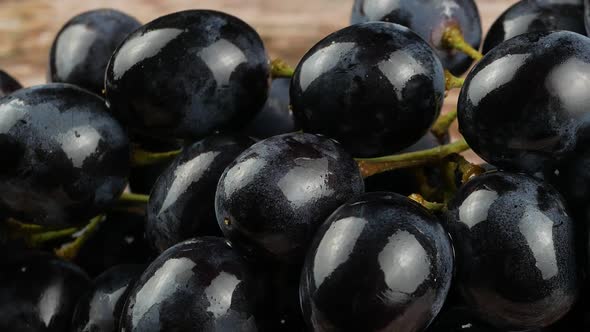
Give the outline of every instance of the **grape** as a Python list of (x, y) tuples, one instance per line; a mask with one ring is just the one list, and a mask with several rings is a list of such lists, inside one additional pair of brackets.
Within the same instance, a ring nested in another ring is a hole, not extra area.
[(444, 67), (456, 75), (461, 75), (470, 67), (473, 61), (470, 57), (463, 53), (446, 48), (442, 43), (442, 36), (447, 27), (458, 27), (461, 31), (465, 40), (475, 49), (479, 49), (482, 37), (482, 29), (480, 16), (475, 1), (471, 0), (372, 0), (355, 0), (352, 14), (351, 23), (355, 24), (373, 21), (382, 21), (400, 24), (409, 28), (415, 32), (434, 48)]
[(114, 211), (108, 213), (105, 221), (101, 223), (97, 229), (80, 249), (77, 254), (74, 261), (92, 276), (96, 276), (115, 266), (125, 264), (148, 264), (154, 259), (156, 255), (144, 237), (145, 229), (145, 216), (141, 214)]
[(140, 22), (124, 13), (113, 9), (99, 9), (82, 13), (73, 17), (61, 28), (52, 45), (49, 57), (48, 81), (68, 83), (79, 86), (95, 93), (101, 95), (104, 88), (104, 80), (106, 67), (111, 56), (119, 44), (132, 32), (141, 26)]
[(86, 222), (113, 204), (124, 190), (129, 169), (129, 141), (121, 126), (109, 115), (103, 99), (80, 88), (67, 84), (54, 83), (20, 90), (0, 100), (0, 152), (3, 158), (0, 168), (0, 210), (4, 210), (7, 215), (25, 222), (47, 225), (79, 224)]
[(531, 1), (520, 1), (509, 8), (494, 22), (487, 34), (483, 46), (483, 52), (486, 53), (504, 41), (514, 37), (528, 32), (560, 30), (567, 30), (586, 35), (583, 18), (583, 5), (577, 1)]
[(268, 258), (292, 264), (301, 263), (315, 230), (339, 205), (363, 192), (364, 186), (359, 169), (353, 159), (343, 149), (341, 145), (327, 138), (310, 134), (296, 133), (275, 136), (259, 142), (245, 151), (227, 167), (219, 181), (215, 201), (217, 220), (225, 236), (231, 241), (233, 245), (253, 258), (262, 259)]
[(303, 314), (311, 329), (315, 331), (388, 331), (402, 332), (423, 331), (440, 311), (449, 290), (453, 269), (453, 251), (450, 239), (436, 217), (416, 203), (405, 197), (392, 193), (368, 193), (348, 202), (335, 211), (325, 222), (317, 232), (305, 262), (300, 285), (300, 295)]
[(294, 132), (298, 130), (293, 113), (290, 109), (290, 99), (289, 95), (290, 79), (284, 78), (277, 78), (272, 81), (269, 93), (269, 96), (264, 107), (246, 127), (244, 133), (252, 137), (262, 139), (282, 134)]
[(14, 78), (4, 71), (0, 70), (0, 97), (3, 97), (13, 92), (22, 88), (22, 85)]
[(3, 260), (0, 275), (0, 325), (1, 331), (20, 332), (40, 331), (47, 332), (60, 332), (69, 331), (70, 321), (79, 296), (90, 287), (90, 281), (87, 275), (76, 266), (45, 253), (39, 252), (16, 253), (7, 260)]
[(117, 115), (134, 131), (167, 139), (174, 138), (199, 139), (220, 130), (229, 130), (243, 126), (263, 107), (268, 92), (269, 64), (263, 44), (258, 34), (247, 24), (235, 17), (219, 12), (203, 10), (191, 10), (171, 14), (158, 18), (132, 33), (116, 50), (109, 63), (106, 74), (106, 96)]
[(249, 138), (240, 136), (219, 135), (206, 138), (184, 149), (181, 155), (177, 157), (158, 179), (151, 194), (147, 209), (146, 236), (152, 247), (161, 252), (178, 243), (198, 235), (221, 235), (215, 213), (215, 195), (219, 179), (227, 166), (242, 152), (255, 142)]
[(133, 284), (143, 271), (144, 267), (140, 265), (118, 265), (106, 271), (94, 280), (93, 285), (79, 300), (72, 320), (71, 332), (112, 332), (116, 331), (119, 323), (119, 317), (125, 301), (128, 290)]
[(590, 38), (568, 31), (552, 32), (534, 32), (521, 35), (502, 43), (487, 54), (469, 74), (459, 96), (458, 111), (459, 128), (471, 148), (481, 157), (491, 164), (502, 169), (524, 171), (533, 174), (552, 168), (556, 162), (563, 159), (573, 152), (588, 130), (586, 115), (590, 77)]
[(341, 30), (330, 35), (318, 43), (306, 54), (297, 67), (291, 85), (290, 93), (293, 110), (298, 123), (305, 132), (322, 134), (339, 141), (355, 157), (374, 157), (394, 153), (418, 141), (431, 126), (438, 116), (443, 103), (445, 90), (443, 67), (436, 55), (424, 40), (408, 29), (394, 23), (375, 22), (356, 25)]
[(130, 292), (121, 317), (121, 331), (131, 332), (146, 331), (258, 331), (255, 314), (259, 300), (263, 296), (259, 291), (260, 287), (255, 273), (249, 265), (220, 238), (204, 237), (180, 243), (168, 249), (147, 268)]
[(469, 308), (476, 311), (478, 317), (499, 328), (517, 330), (522, 330), (545, 327), (557, 321), (569, 311), (576, 300), (580, 283), (576, 262), (576, 254), (574, 240), (574, 225), (566, 211), (562, 197), (550, 186), (526, 175), (497, 172), (492, 172), (472, 179), (461, 188), (449, 206), (446, 225), (454, 242), (456, 254), (457, 270), (455, 282)]

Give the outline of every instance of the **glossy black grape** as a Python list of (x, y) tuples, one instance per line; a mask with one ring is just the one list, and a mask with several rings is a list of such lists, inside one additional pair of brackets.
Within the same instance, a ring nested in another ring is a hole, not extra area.
[(204, 237), (183, 242), (167, 250), (150, 265), (140, 278), (131, 291), (121, 317), (121, 331), (131, 332), (156, 331), (237, 331), (249, 332), (259, 331), (255, 315), (259, 299), (262, 295), (255, 272), (222, 238)]
[(15, 254), (9, 259), (2, 261), (0, 272), (0, 330), (14, 332), (62, 332), (69, 331), (71, 319), (79, 296), (90, 287), (90, 280), (86, 274), (76, 266), (45, 253), (35, 252)]
[(136, 213), (118, 212), (110, 212), (105, 220), (80, 249), (74, 261), (92, 276), (97, 276), (113, 266), (125, 264), (148, 264), (156, 257), (156, 253), (152, 249), (144, 237), (145, 229), (145, 215)]
[(583, 7), (581, 3), (563, 1), (559, 2), (529, 0), (531, 1), (520, 1), (515, 4), (506, 10), (492, 25), (486, 36), (483, 46), (483, 52), (486, 53), (501, 43), (511, 38), (525, 33), (539, 31), (567, 30), (586, 35), (583, 16)]
[(225, 169), (239, 155), (254, 143), (253, 139), (243, 136), (216, 135), (204, 139), (183, 150), (182, 154), (178, 156), (158, 179), (151, 193), (147, 209), (146, 236), (152, 247), (161, 252), (178, 243), (196, 236), (213, 235), (221, 235), (215, 213), (215, 196), (218, 182)]
[(355, 24), (372, 21), (382, 21), (400, 24), (409, 28), (418, 34), (434, 48), (444, 67), (457, 76), (462, 75), (471, 65), (473, 61), (470, 57), (463, 53), (444, 47), (441, 41), (445, 29), (449, 27), (456, 27), (460, 29), (466, 42), (474, 48), (479, 49), (482, 37), (482, 27), (479, 12), (474, 0), (384, 0), (355, 0), (350, 23)]
[(80, 88), (67, 84), (54, 83), (20, 90), (0, 100), (0, 152), (2, 159), (0, 166), (0, 210), (4, 210), (8, 215), (25, 222), (49, 225), (80, 224), (102, 212), (114, 202), (124, 190), (129, 169), (129, 140), (122, 128), (110, 115), (103, 99)]
[(488, 53), (469, 74), (461, 91), (458, 106), (459, 129), (472, 149), (481, 157), (491, 164), (503, 169), (519, 170), (534, 173), (550, 168), (552, 164), (574, 151), (580, 139), (588, 135), (588, 121), (587, 110), (590, 75), (590, 38), (568, 31), (552, 32), (534, 32), (518, 36), (503, 43)]
[[(150, 165), (139, 165), (135, 167), (132, 167), (129, 176), (129, 189), (134, 193), (149, 195), (158, 178), (168, 167), (172, 162), (172, 160), (163, 160)], [(173, 140), (163, 140), (150, 137), (141, 137), (135, 136), (131, 138), (133, 144), (141, 150), (157, 153), (175, 151), (181, 149), (182, 145), (179, 141)]]
[(419, 140), (431, 126), (438, 116), (442, 106), (445, 92), (443, 67), (435, 53), (425, 41), (407, 28), (392, 23), (374, 22), (352, 26), (331, 34), (313, 47), (304, 57), (297, 67), (291, 85), (290, 93), (293, 110), (298, 123), (305, 132), (322, 134), (338, 140), (355, 157), (372, 157), (390, 154), (409, 146)]
[(423, 331), (435, 317), (442, 307), (449, 290), (453, 271), (453, 251), (450, 239), (437, 218), (416, 203), (398, 194), (382, 192), (365, 194), (337, 209), (326, 221), (317, 232), (305, 262), (300, 285), (300, 295), (303, 313), (313, 331), (364, 331), (404, 332)]
[(289, 95), (290, 79), (286, 78), (277, 78), (272, 81), (268, 98), (264, 107), (244, 129), (244, 133), (252, 137), (262, 139), (282, 134), (298, 131), (298, 127), (296, 126), (294, 114), (290, 108), (290, 99)]
[(295, 264), (300, 263), (317, 227), (340, 205), (364, 191), (364, 185), (357, 165), (347, 152), (336, 142), (326, 137), (300, 133), (275, 136), (259, 142), (248, 149), (229, 165), (219, 181), (215, 201), (217, 220), (225, 236), (238, 248), (256, 258), (272, 258)]
[(97, 94), (101, 95), (104, 88), (105, 71), (111, 56), (121, 42), (132, 32), (140, 27), (141, 23), (134, 18), (114, 9), (98, 9), (79, 14), (68, 21), (58, 33), (52, 45), (49, 57), (48, 81), (53, 82), (60, 82), (73, 84), (84, 88)]
[(144, 270), (144, 266), (140, 265), (118, 265), (108, 270), (95, 279), (90, 290), (80, 297), (74, 313), (72, 321), (71, 332), (114, 332), (118, 331), (119, 319), (129, 290)]
[[(422, 192), (421, 187), (421, 181), (425, 181), (429, 185), (434, 188), (440, 185), (441, 174), (438, 168), (434, 167), (425, 167), (421, 169), (410, 168), (412, 169), (403, 169), (385, 172), (365, 178), (365, 188), (367, 192), (389, 191), (401, 194), (406, 196), (415, 193)], [(430, 149), (440, 145), (438, 139), (430, 132), (429, 132), (417, 142), (411, 146), (398, 153), (406, 153)]]
[(266, 53), (259, 35), (248, 25), (237, 18), (220, 12), (201, 10), (192, 10), (175, 13), (158, 18), (132, 33), (117, 49), (108, 65), (106, 76), (106, 95), (116, 113), (133, 129), (153, 136), (196, 139), (209, 135), (218, 130), (242, 127), (263, 107), (268, 93), (269, 65)]
[(4, 71), (0, 69), (0, 97), (3, 97), (13, 92), (22, 88), (22, 85), (14, 78)]
[(574, 240), (574, 225), (566, 211), (562, 197), (552, 187), (529, 176), (499, 172), (493, 172), (474, 178), (462, 186), (449, 206), (447, 226), (455, 245), (457, 267), (456, 284), (469, 308), (476, 311), (478, 317), (499, 328), (521, 330), (545, 327), (557, 321), (571, 309), (578, 295), (579, 281)]

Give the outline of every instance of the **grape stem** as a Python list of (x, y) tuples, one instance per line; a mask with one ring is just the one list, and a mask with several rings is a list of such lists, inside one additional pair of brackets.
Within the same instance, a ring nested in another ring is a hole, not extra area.
[(485, 173), (485, 169), (478, 165), (473, 164), (466, 160), (463, 156), (459, 155), (452, 155), (451, 157), (452, 161), (456, 163), (457, 169), (461, 172), (462, 176), (462, 183), (466, 183), (471, 178)]
[(149, 196), (140, 194), (128, 193), (124, 192), (119, 198), (119, 201), (125, 203), (148, 203), (149, 199)]
[(55, 250), (55, 254), (59, 257), (66, 260), (70, 261), (74, 260), (77, 256), (81, 248), (98, 229), (100, 225), (107, 218), (103, 215), (100, 215), (90, 220), (90, 221), (86, 227), (80, 231), (80, 235), (73, 241), (65, 244), (60, 247), (61, 248)]
[(21, 239), (28, 248), (39, 248), (46, 243), (51, 241), (63, 239), (71, 236), (81, 229), (78, 227), (72, 227), (60, 229), (50, 229), (43, 226), (32, 224), (27, 224), (11, 218), (10, 218), (5, 221), (9, 236), (14, 239)]
[(457, 118), (457, 109), (451, 111), (440, 116), (434, 124), (431, 129), (432, 134), (436, 136), (440, 142), (447, 135), (450, 127)]
[(294, 69), (281, 59), (274, 59), (271, 63), (271, 75), (273, 79), (276, 78), (291, 78), (294, 74)]
[(177, 150), (165, 152), (150, 152), (134, 146), (132, 150), (131, 157), (131, 163), (132, 167), (138, 167), (147, 166), (164, 162), (169, 161), (173, 159), (180, 154), (182, 150)]
[(463, 139), (446, 145), (442, 145), (431, 149), (376, 158), (362, 159), (356, 159), (362, 175), (365, 178), (370, 176), (397, 169), (408, 168), (422, 166), (435, 163), (442, 160), (448, 156), (453, 154), (460, 153), (469, 149), (467, 142)]
[(7, 218), (9, 219), (5, 220), (5, 225), (6, 225), (13, 231), (17, 233), (39, 233), (44, 231), (45, 229), (43, 226), (34, 224), (27, 224), (12, 218)]
[(425, 199), (422, 195), (415, 193), (407, 197), (421, 205), (425, 208), (431, 211), (443, 211), (446, 207), (446, 205), (442, 203), (430, 202)]
[(464, 78), (457, 77), (453, 75), (450, 71), (446, 70), (444, 71), (445, 75), (445, 89), (448, 91), (458, 88), (461, 89), (465, 82)]
[(483, 54), (473, 47), (465, 40), (462, 32), (459, 27), (455, 25), (452, 25), (445, 28), (441, 40), (443, 46), (449, 49), (454, 49), (462, 52), (468, 55), (473, 59), (477, 61), (481, 60), (483, 58)]

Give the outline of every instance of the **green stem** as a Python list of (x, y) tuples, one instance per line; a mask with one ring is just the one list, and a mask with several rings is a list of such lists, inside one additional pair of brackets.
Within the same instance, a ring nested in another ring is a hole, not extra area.
[(150, 196), (141, 194), (127, 193), (125, 192), (120, 196), (119, 201), (125, 203), (148, 203), (149, 199), (149, 197)]
[(46, 228), (40, 225), (23, 223), (23, 222), (17, 220), (12, 218), (8, 218), (8, 219), (4, 221), (5, 225), (13, 232), (18, 233), (38, 233), (43, 232), (47, 229)]
[(284, 61), (280, 59), (276, 59), (271, 62), (271, 74), (272, 78), (289, 78), (293, 76), (294, 74), (294, 70), (295, 69), (290, 66)]
[(39, 248), (44, 244), (51, 241), (63, 239), (71, 236), (75, 234), (80, 231), (80, 228), (68, 228), (66, 229), (53, 231), (49, 231), (41, 233), (31, 234), (27, 236), (25, 240), (28, 246), (32, 248)]
[(432, 134), (434, 134), (441, 141), (448, 133), (449, 129), (453, 123), (457, 118), (457, 109), (451, 111), (440, 116), (434, 124), (431, 129)]
[(367, 159), (357, 159), (357, 163), (364, 178), (377, 174), (397, 169), (408, 168), (427, 165), (437, 162), (452, 154), (460, 153), (469, 149), (467, 142), (463, 139), (446, 145), (442, 145), (431, 149), (389, 156)]
[(131, 163), (133, 167), (147, 166), (164, 162), (169, 161), (173, 159), (180, 154), (182, 150), (177, 150), (165, 152), (151, 152), (141, 149), (135, 146), (132, 151), (131, 158)]
[(58, 229), (60, 228), (52, 228), (45, 226), (23, 223), (15, 219), (9, 218), (3, 224), (6, 228), (6, 234), (12, 239), (21, 241), (29, 248), (39, 248), (48, 242), (62, 239), (70, 237), (81, 229), (80, 227), (73, 227)]
[(445, 88), (447, 91), (458, 88), (459, 90), (464, 84), (466, 79), (455, 76), (447, 70), (445, 70)]
[(431, 211), (441, 211), (445, 209), (446, 205), (443, 203), (430, 202), (425, 199), (419, 194), (414, 193), (407, 197), (414, 201), (418, 203), (427, 209)]
[(454, 25), (445, 28), (441, 41), (444, 47), (450, 49), (454, 49), (462, 52), (468, 55), (473, 59), (477, 61), (481, 60), (483, 58), (483, 54), (476, 49), (472, 47), (469, 43), (465, 41), (464, 36), (462, 32), (458, 26)]
[(76, 258), (81, 248), (98, 229), (100, 224), (106, 219), (104, 215), (96, 217), (92, 219), (86, 227), (81, 231), (82, 233), (73, 241), (69, 243), (65, 244), (58, 249), (54, 250), (57, 256), (70, 261)]

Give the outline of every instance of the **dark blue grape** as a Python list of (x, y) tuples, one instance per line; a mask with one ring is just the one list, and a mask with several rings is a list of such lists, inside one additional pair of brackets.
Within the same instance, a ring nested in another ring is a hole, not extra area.
[(145, 267), (141, 265), (118, 265), (106, 271), (95, 279), (90, 290), (85, 293), (79, 300), (74, 313), (72, 321), (71, 332), (114, 332), (118, 331), (119, 320), (121, 312), (130, 288), (141, 274)]
[(530, 0), (528, 1), (520, 1), (515, 4), (506, 10), (492, 25), (486, 36), (483, 46), (483, 52), (486, 53), (504, 41), (519, 35), (530, 32), (541, 31), (567, 30), (586, 35), (583, 16), (583, 7), (580, 1), (540, 1)]
[(297, 67), (291, 85), (290, 95), (294, 113), (299, 124), (305, 132), (320, 134), (336, 139), (355, 157), (374, 157), (394, 153), (416, 142), (426, 133), (438, 116), (443, 103), (445, 90), (443, 67), (433, 50), (423, 39), (408, 29), (394, 23), (374, 22), (348, 27), (330, 35), (318, 43), (306, 54)]
[(263, 296), (256, 273), (222, 238), (204, 237), (183, 242), (167, 250), (148, 267), (130, 292), (121, 317), (121, 331), (131, 332), (158, 331), (231, 331), (254, 332), (259, 330), (255, 315), (260, 300)]
[(1, 262), (0, 277), (0, 330), (14, 332), (62, 332), (69, 331), (72, 315), (79, 297), (84, 292), (90, 287), (90, 280), (86, 274), (76, 266), (45, 253), (37, 252), (16, 253), (8, 259)]
[(69, 20), (58, 33), (52, 45), (49, 57), (48, 81), (53, 82), (60, 82), (73, 84), (84, 88), (97, 94), (102, 94), (104, 87), (105, 72), (109, 59), (120, 43), (132, 32), (142, 25), (134, 18), (114, 9), (99, 9), (82, 13)]
[(499, 172), (492, 172), (472, 179), (461, 187), (448, 209), (447, 226), (455, 245), (457, 269), (455, 283), (468, 307), (476, 311), (477, 317), (499, 328), (511, 330), (522, 330), (546, 327), (562, 318), (573, 306), (578, 296), (579, 280), (574, 239), (574, 223), (567, 214), (562, 197), (552, 187), (529, 176)]
[(470, 57), (463, 53), (448, 49), (442, 43), (442, 37), (446, 28), (455, 27), (460, 29), (466, 42), (474, 48), (479, 49), (482, 37), (482, 27), (479, 12), (475, 1), (470, 0), (355, 0), (355, 1), (352, 13), (351, 23), (355, 24), (372, 21), (382, 21), (400, 24), (409, 28), (415, 32), (434, 48), (444, 67), (456, 75), (461, 75), (470, 67), (473, 61)]
[(315, 231), (320, 225), (339, 205), (364, 192), (364, 185), (357, 164), (337, 142), (327, 138), (310, 134), (296, 133), (275, 136), (259, 142), (248, 149), (229, 165), (219, 181), (215, 201), (217, 220), (224, 234), (235, 247), (257, 259), (270, 258), (293, 264), (300, 264)]
[(78, 224), (86, 222), (112, 205), (124, 190), (129, 169), (129, 140), (122, 128), (110, 115), (103, 99), (80, 88), (67, 84), (54, 83), (20, 90), (0, 100), (0, 153), (3, 157), (0, 167), (0, 207), (7, 215), (26, 222), (48, 225)]
[(170, 138), (199, 139), (220, 130), (227, 130), (242, 127), (262, 108), (267, 97), (269, 81), (269, 64), (265, 49), (259, 36), (250, 26), (237, 18), (220, 12), (201, 10), (191, 10), (171, 14), (158, 18), (132, 33), (118, 48), (109, 62), (106, 74), (106, 96), (117, 115), (132, 129), (149, 135)]
[(440, 311), (449, 290), (453, 271), (453, 251), (450, 239), (436, 217), (416, 203), (403, 196), (384, 192), (365, 194), (337, 209), (326, 221), (317, 232), (305, 262), (300, 285), (300, 296), (304, 318), (308, 321), (309, 327), (315, 331), (377, 331), (406, 332), (423, 331)]
[(242, 136), (216, 135), (202, 140), (184, 149), (181, 155), (177, 157), (158, 179), (151, 193), (147, 209), (146, 236), (152, 247), (161, 252), (178, 243), (196, 236), (213, 235), (221, 235), (215, 213), (215, 195), (219, 179), (226, 168), (241, 153), (254, 143), (252, 139)]
[(568, 156), (588, 134), (587, 108), (590, 84), (590, 38), (568, 31), (536, 32), (524, 34), (508, 40), (492, 50), (478, 63), (468, 76), (460, 94), (458, 106), (459, 129), (472, 149), (487, 162), (502, 169), (525, 171), (532, 174), (552, 168), (554, 163)]
[(252, 137), (262, 139), (282, 134), (294, 132), (298, 130), (295, 121), (294, 115), (290, 107), (290, 99), (289, 95), (290, 79), (286, 78), (278, 78), (273, 80), (270, 89), (268, 98), (264, 107), (246, 127), (244, 133)]
[(22, 88), (22, 85), (14, 78), (4, 71), (0, 69), (0, 97), (3, 97), (13, 92)]

